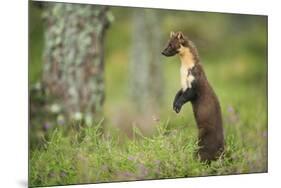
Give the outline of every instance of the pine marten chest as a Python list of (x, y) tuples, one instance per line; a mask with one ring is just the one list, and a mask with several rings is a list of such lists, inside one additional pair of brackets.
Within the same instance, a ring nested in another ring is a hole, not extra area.
[(182, 91), (186, 91), (187, 89), (192, 87), (192, 83), (195, 79), (194, 74), (193, 76), (191, 69), (195, 66), (194, 57), (189, 48), (184, 48), (186, 47), (181, 46), (179, 50), (180, 52), (179, 54), (181, 62), (180, 73), (180, 79), (182, 90)]
[(191, 68), (186, 66), (182, 64), (180, 70), (180, 78), (182, 90), (185, 91), (187, 89), (192, 87), (191, 83), (193, 82), (195, 78), (193, 77), (195, 76), (193, 76), (191, 71), (192, 67)]
[(185, 91), (187, 89), (192, 87), (192, 82), (193, 82), (195, 78), (191, 71), (195, 64), (194, 63), (192, 59), (192, 58), (188, 57), (190, 58), (184, 57), (186, 58), (182, 58), (180, 70), (180, 79), (182, 90)]

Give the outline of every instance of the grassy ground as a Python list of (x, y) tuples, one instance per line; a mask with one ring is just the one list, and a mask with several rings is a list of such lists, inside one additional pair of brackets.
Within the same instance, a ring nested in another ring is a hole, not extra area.
[[(175, 28), (181, 29), (185, 22), (187, 32), (195, 28), (199, 38), (211, 36), (207, 44), (213, 46), (204, 49), (204, 45), (199, 46), (199, 53), (208, 78), (219, 98), (222, 109), (226, 142), (226, 150), (224, 158), (207, 165), (199, 162), (194, 155), (196, 151), (197, 131), (190, 103), (184, 106), (180, 114), (173, 112), (171, 104), (176, 91), (180, 88), (179, 77), (179, 61), (177, 56), (169, 59), (162, 57), (165, 80), (164, 99), (158, 121), (153, 124), (156, 130), (152, 135), (143, 134), (136, 127), (130, 139), (126, 134), (116, 127), (125, 126), (124, 119), (130, 115), (130, 109), (126, 109), (129, 103), (128, 96), (128, 69), (130, 45), (130, 13), (121, 9), (112, 9), (115, 16), (115, 21), (108, 31), (106, 39), (105, 69), (106, 99), (104, 106), (104, 113), (105, 119), (98, 125), (86, 126), (80, 122), (73, 122), (66, 125), (54, 125), (47, 134), (42, 129), (44, 123), (32, 116), (30, 130), (30, 138), (39, 136), (42, 140), (41, 147), (32, 147), (29, 154), (29, 182), (31, 186), (40, 186), (130, 180), (169, 178), (259, 172), (267, 172), (267, 80), (266, 47), (266, 21), (262, 18), (252, 18), (247, 22), (236, 22), (242, 18), (219, 14), (207, 15), (203, 18), (190, 13), (185, 17), (170, 13), (163, 17), (164, 29), (166, 34)], [(40, 81), (42, 69), (43, 30), (39, 10), (34, 9), (31, 15), (30, 36), (31, 40), (30, 47), (29, 81), (31, 86)], [(113, 127), (104, 134), (100, 134), (103, 126)], [(56, 121), (58, 114), (52, 114), (51, 118)], [(207, 20), (210, 26), (204, 24), (209, 17), (216, 18)], [(120, 122), (116, 121), (117, 116), (123, 117)], [(31, 139), (30, 143), (35, 145), (39, 144)], [(49, 118), (42, 112), (40, 116)], [(211, 33), (209, 28), (216, 28)], [(212, 43), (219, 40), (220, 44)], [(33, 99), (37, 96), (29, 96)], [(218, 27), (220, 32), (216, 32)]]
[[(128, 140), (124, 143), (120, 144), (118, 137), (114, 136), (107, 138), (101, 136), (98, 126), (82, 128), (78, 134), (72, 134), (64, 135), (63, 129), (56, 129), (53, 133), (49, 142), (46, 144), (44, 149), (32, 152), (30, 163), (30, 183), (32, 186), (41, 185), (54, 185), (69, 184), (90, 183), (118, 181), (168, 178), (231, 174), (248, 173), (251, 167), (249, 164), (259, 162), (247, 160), (248, 152), (249, 147), (243, 147), (242, 143), (238, 143), (236, 137), (232, 135), (227, 137), (227, 146), (224, 159), (221, 159), (208, 165), (199, 162), (194, 155), (196, 149), (196, 137), (186, 128), (168, 130), (169, 122), (157, 124), (157, 133), (152, 137), (145, 137), (136, 131), (136, 138), (132, 140)], [(256, 168), (255, 171), (260, 172), (266, 170), (262, 168)]]

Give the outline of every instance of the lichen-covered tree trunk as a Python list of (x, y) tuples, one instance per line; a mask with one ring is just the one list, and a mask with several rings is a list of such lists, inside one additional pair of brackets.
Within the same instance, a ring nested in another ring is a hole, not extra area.
[(103, 49), (103, 42), (106, 29), (110, 20), (107, 7), (103, 6), (60, 3), (53, 3), (44, 8), (43, 17), (45, 21), (45, 34), (44, 57), (43, 83), (47, 90), (49, 95), (53, 97), (57, 104), (62, 108), (66, 115), (70, 118), (83, 115), (89, 119), (95, 118), (97, 114), (100, 114), (104, 98), (104, 83), (103, 74), (104, 70)]
[(130, 81), (131, 95), (133, 100), (137, 106), (140, 111), (146, 111), (150, 108), (158, 108), (161, 102), (163, 93), (163, 80), (162, 67), (160, 59), (161, 45), (161, 32), (160, 21), (159, 17), (155, 11), (147, 9), (140, 9), (134, 11), (133, 18), (133, 31), (132, 56), (130, 66)]

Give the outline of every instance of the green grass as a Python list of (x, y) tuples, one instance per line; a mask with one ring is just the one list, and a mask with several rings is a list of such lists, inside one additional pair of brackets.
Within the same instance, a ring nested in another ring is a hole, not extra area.
[(158, 124), (156, 133), (151, 137), (146, 137), (142, 135), (138, 129), (135, 129), (134, 139), (124, 141), (120, 144), (120, 139), (117, 133), (109, 136), (101, 135), (100, 126), (82, 127), (79, 132), (65, 133), (63, 128), (58, 128), (52, 133), (51, 138), (42, 149), (31, 151), (30, 166), (30, 186), (40, 186), (70, 184), (91, 183), (117, 181), (154, 179), (214, 175), (218, 175), (234, 173), (249, 173), (249, 161), (247, 159), (247, 152), (248, 148), (242, 146), (241, 142), (237, 142), (235, 135), (229, 135), (226, 140), (227, 145), (224, 157), (209, 165), (199, 162), (194, 154), (197, 150), (195, 133), (185, 128), (169, 129), (170, 122), (166, 121)]

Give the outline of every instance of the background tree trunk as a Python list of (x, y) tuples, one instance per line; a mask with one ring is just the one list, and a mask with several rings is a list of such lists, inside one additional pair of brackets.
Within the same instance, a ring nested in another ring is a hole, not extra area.
[(109, 22), (109, 16), (107, 8), (104, 6), (71, 4), (63, 3), (53, 3), (44, 8), (43, 17), (45, 21), (45, 31), (44, 58), (43, 83), (47, 89), (47, 93), (54, 98), (55, 102), (60, 106), (69, 118), (71, 118), (83, 115), (91, 121), (93, 116), (95, 119), (101, 111), (104, 98), (104, 80), (103, 75), (104, 71), (103, 48), (103, 43), (105, 32)]
[(159, 17), (155, 11), (147, 9), (139, 9), (134, 11), (133, 20), (133, 36), (132, 53), (132, 57), (130, 65), (130, 81), (131, 95), (133, 100), (137, 106), (140, 111), (146, 111), (152, 108), (157, 108), (161, 102), (162, 98), (163, 84), (163, 80), (162, 67), (160, 59), (161, 45), (161, 26)]

